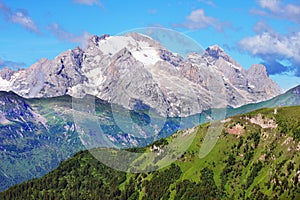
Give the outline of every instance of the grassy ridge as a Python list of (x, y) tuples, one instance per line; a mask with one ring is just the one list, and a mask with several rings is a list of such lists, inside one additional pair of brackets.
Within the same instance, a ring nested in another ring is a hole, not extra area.
[[(300, 106), (278, 108), (278, 112), (274, 115), (274, 109), (262, 109), (246, 114), (232, 117), (224, 122), (222, 131), (215, 145), (206, 157), (200, 158), (199, 153), (209, 129), (213, 124), (208, 123), (198, 126), (195, 130), (195, 138), (189, 147), (179, 159), (171, 165), (153, 172), (132, 174), (118, 171), (104, 165), (93, 157), (88, 151), (79, 152), (74, 157), (62, 162), (58, 168), (41, 178), (32, 180), (15, 186), (4, 192), (0, 193), (0, 199), (278, 199), (300, 199), (300, 153), (300, 130)], [(156, 142), (159, 147), (172, 142), (175, 136)], [(142, 149), (133, 149), (130, 151), (149, 152), (151, 145)], [(180, 131), (175, 134), (188, 136), (185, 131)]]

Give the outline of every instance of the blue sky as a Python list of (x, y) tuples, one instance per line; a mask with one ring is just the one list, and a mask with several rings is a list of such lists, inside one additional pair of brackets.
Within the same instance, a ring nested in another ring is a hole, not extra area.
[(106, 33), (114, 35), (127, 30), (141, 27), (156, 26), (177, 30), (186, 34), (194, 39), (205, 48), (212, 45), (217, 44), (247, 69), (254, 63), (264, 63), (270, 75), (284, 90), (300, 84), (300, 5), (299, 1), (263, 0), (249, 1), (233, 0), (229, 1), (217, 0), (168, 0), (160, 1), (156, 0), (150, 1), (133, 0), (129, 1), (105, 0), (92, 0), (46, 1), (28, 0), (24, 1), (16, 0), (0, 0), (0, 67), (9, 66), (16, 69), (20, 67), (28, 67), (41, 58), (45, 57), (51, 59), (61, 52), (75, 47), (84, 45), (84, 41), (91, 35), (101, 35)]

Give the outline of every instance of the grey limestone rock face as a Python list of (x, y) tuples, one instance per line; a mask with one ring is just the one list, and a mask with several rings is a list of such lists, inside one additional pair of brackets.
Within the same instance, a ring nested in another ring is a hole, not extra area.
[[(188, 60), (186, 67), (183, 67), (184, 73), (190, 80), (205, 86), (207, 78), (204, 77), (210, 67), (214, 71), (213, 75), (209, 75), (215, 77), (222, 77), (224, 86), (226, 91), (226, 99), (229, 105), (235, 107), (240, 106), (247, 103), (253, 103), (269, 99), (270, 97), (275, 96), (281, 93), (281, 92), (276, 83), (271, 80), (268, 76), (265, 66), (260, 64), (252, 65), (249, 70), (245, 69), (240, 65), (232, 58), (222, 49), (219, 46), (215, 45), (214, 46), (207, 48), (204, 54), (200, 55), (194, 54), (189, 56), (187, 60)], [(192, 67), (193, 64), (198, 67)]]
[(253, 65), (248, 71), (241, 66), (222, 49), (216, 45), (206, 49), (203, 54), (192, 53), (184, 57), (170, 51), (154, 40), (147, 36), (135, 32), (124, 36), (114, 36), (104, 35), (100, 37), (96, 36), (91, 37), (87, 48), (83, 50), (79, 47), (63, 52), (52, 60), (42, 59), (27, 69), (16, 71), (4, 68), (0, 73), (0, 91), (12, 91), (25, 98), (62, 96), (67, 94), (76, 97), (81, 97), (87, 94), (93, 95), (107, 101), (119, 104), (130, 109), (134, 109), (133, 101), (138, 100), (143, 104), (149, 106), (163, 115), (176, 116), (174, 115), (184, 116), (194, 114), (213, 107), (224, 107), (228, 106), (235, 107), (250, 103), (266, 100), (280, 94), (279, 87), (269, 78), (264, 65)]
[(3, 80), (5, 80), (9, 81), (15, 72), (15, 71), (11, 69), (6, 67), (7, 68), (3, 68), (0, 72), (0, 75)]

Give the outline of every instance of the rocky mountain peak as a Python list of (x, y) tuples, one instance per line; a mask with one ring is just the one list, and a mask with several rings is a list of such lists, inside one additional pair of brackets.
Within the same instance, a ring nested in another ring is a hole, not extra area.
[(125, 47), (118, 52), (112, 57), (112, 60), (118, 60), (122, 58), (124, 60), (128, 59), (128, 57), (132, 56), (132, 53)]
[[(247, 71), (233, 59), (220, 47), (216, 45), (207, 48), (204, 54), (191, 54), (184, 58), (177, 54), (172, 52), (150, 37), (139, 33), (130, 33), (122, 36), (111, 36), (107, 34), (100, 36), (93, 36), (89, 39), (90, 44), (86, 49), (76, 48), (61, 53), (52, 60), (42, 59), (27, 69), (13, 73), (7, 69), (0, 73), (0, 91), (12, 91), (23, 97), (29, 98), (34, 97), (48, 97), (61, 96), (67, 94), (80, 98), (81, 94), (88, 94), (96, 96), (104, 100), (119, 104), (127, 108), (132, 109), (127, 99), (134, 98), (139, 100), (162, 113), (166, 113), (171, 116), (182, 116), (181, 106), (184, 105), (189, 114), (194, 114), (211, 107), (209, 99), (210, 95), (222, 100), (226, 99), (229, 106), (235, 107), (268, 99), (279, 94), (278, 86), (268, 77), (265, 68), (260, 65), (254, 65)], [(223, 87), (221, 97), (220, 94), (219, 87)]]
[[(235, 66), (235, 68), (239, 70), (239, 71), (244, 70), (242, 66), (238, 63), (230, 56), (219, 46), (218, 45), (214, 45), (209, 47), (204, 51), (203, 57), (211, 63), (213, 62), (219, 64), (215, 64), (219, 67), (221, 67), (229, 64)], [(225, 63), (228, 62), (228, 64)]]
[(94, 35), (90, 37), (89, 42), (90, 46), (94, 45), (99, 46), (99, 42), (105, 40), (109, 37), (111, 36), (109, 34), (105, 34), (101, 36)]
[(78, 46), (76, 46), (72, 51), (76, 53), (83, 52), (83, 50)]
[(146, 41), (153, 40), (153, 39), (146, 35), (139, 33), (135, 32), (131, 32), (124, 35), (127, 37), (131, 37), (137, 41)]
[(219, 46), (218, 45), (214, 45), (209, 47), (208, 47), (203, 55), (205, 57), (209, 59), (207, 60), (215, 60), (213, 61), (223, 60), (232, 64), (236, 66), (236, 67), (241, 69), (242, 67), (232, 58)]
[(211, 46), (206, 49), (206, 53), (212, 57), (214, 57), (215, 59), (219, 59), (218, 58), (223, 56), (224, 54), (224, 53), (226, 54), (222, 48), (221, 47), (217, 45), (212, 45), (214, 46)]
[(79, 47), (74, 47), (76, 48), (72, 50), (72, 57), (74, 58), (74, 62), (78, 65), (76, 66), (81, 66), (81, 64), (83, 61), (83, 57), (84, 51)]
[(266, 68), (263, 64), (255, 64), (251, 66), (248, 71), (248, 74), (252, 76), (258, 76), (262, 78), (264, 78), (268, 77), (268, 74)]
[(14, 71), (11, 69), (7, 67), (3, 68), (0, 72), (0, 77), (4, 80), (5, 80), (9, 81), (15, 72), (16, 71)]
[(277, 94), (281, 93), (281, 91), (277, 84), (271, 79), (268, 76), (268, 74), (265, 66), (261, 64), (254, 64), (247, 70), (248, 84), (248, 89), (252, 91), (252, 90), (256, 88), (257, 91), (265, 93), (269, 95), (270, 94), (277, 93)]
[(124, 36), (129, 37), (130, 37), (135, 40), (135, 41), (149, 43), (147, 44), (151, 47), (155, 47), (160, 49), (164, 49), (164, 48), (160, 43), (148, 36), (141, 33), (134, 32), (130, 32), (132, 33), (129, 33)]

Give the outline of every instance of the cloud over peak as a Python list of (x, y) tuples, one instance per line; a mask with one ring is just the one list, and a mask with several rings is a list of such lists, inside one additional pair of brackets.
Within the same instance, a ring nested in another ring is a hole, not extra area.
[(295, 72), (295, 75), (300, 76), (300, 32), (296, 32), (288, 35), (282, 35), (273, 31), (265, 31), (251, 37), (247, 37), (243, 39), (239, 42), (239, 46), (241, 50), (247, 52), (252, 55), (261, 58), (266, 66), (269, 73), (271, 74), (275, 74), (292, 71)]
[(300, 4), (291, 3), (287, 3), (281, 0), (257, 0), (258, 9), (256, 8), (250, 10), (250, 14), (261, 16), (266, 19), (268, 18), (272, 18), (277, 21), (282, 20), (291, 26), (291, 23), (297, 26), (292, 29), (295, 31), (287, 33), (277, 32), (269, 25), (263, 21), (260, 21), (256, 23), (253, 29), (256, 34), (257, 35), (246, 37), (239, 42), (239, 48), (253, 56), (261, 58), (262, 63), (266, 65), (269, 74), (293, 73), (300, 78), (300, 33), (299, 29), (300, 21)]
[(48, 30), (56, 37), (60, 40), (65, 41), (71, 42), (74, 43), (80, 43), (84, 49), (87, 46), (88, 40), (91, 36), (92, 35), (87, 32), (84, 32), (80, 35), (76, 35), (72, 33), (68, 32), (62, 28), (56, 23), (51, 24), (53, 25), (48, 26)]

